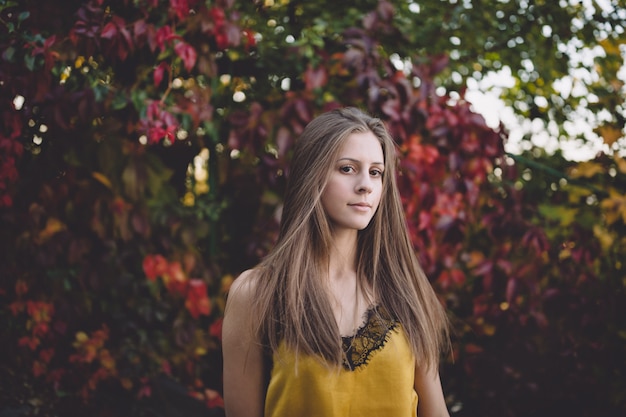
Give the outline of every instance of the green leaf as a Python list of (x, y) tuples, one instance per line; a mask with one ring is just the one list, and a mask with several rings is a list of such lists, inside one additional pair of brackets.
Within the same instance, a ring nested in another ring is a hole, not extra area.
[(145, 159), (147, 179), (147, 186), (152, 196), (158, 196), (163, 187), (169, 180), (173, 174), (173, 170), (166, 168), (158, 157), (151, 155), (147, 155)]
[(579, 209), (548, 205), (541, 205), (538, 207), (540, 214), (541, 214), (548, 219), (558, 221), (560, 222), (561, 226), (566, 227), (572, 224), (576, 219)]
[(30, 12), (28, 11), (22, 11), (18, 16), (18, 20), (20, 23), (29, 18), (30, 16)]
[(123, 109), (128, 105), (128, 101), (125, 95), (121, 94), (117, 94), (113, 99), (111, 103), (112, 108), (115, 110), (119, 110)]
[(148, 95), (146, 91), (137, 89), (131, 92), (131, 100), (135, 108), (143, 115), (145, 115), (146, 108), (146, 102)]
[(35, 57), (30, 55), (25, 55), (24, 57), (24, 61), (26, 66), (29, 71), (34, 71), (35, 67)]
[(214, 144), (219, 143), (220, 139), (219, 133), (217, 128), (213, 122), (211, 121), (206, 121), (203, 123), (203, 127), (205, 131), (205, 132), (211, 139)]
[(16, 50), (13, 46), (9, 46), (3, 53), (2, 56), (5, 61), (13, 63)]
[(107, 86), (98, 83), (97, 84), (93, 86), (93, 89), (96, 102), (101, 102), (107, 97), (109, 90)]
[(10, 0), (8, 1), (0, 1), (0, 12), (4, 11), (4, 10), (18, 5), (18, 3), (14, 1), (10, 1)]

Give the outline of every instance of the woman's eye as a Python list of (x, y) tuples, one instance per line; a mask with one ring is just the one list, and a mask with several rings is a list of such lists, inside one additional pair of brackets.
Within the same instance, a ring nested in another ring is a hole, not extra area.
[(374, 170), (370, 171), (370, 175), (377, 177), (381, 177), (383, 175), (383, 171), (379, 170), (375, 169), (377, 170)]
[(349, 166), (342, 166), (341, 168), (340, 166), (340, 171), (345, 173), (349, 173), (354, 171), (353, 167)]

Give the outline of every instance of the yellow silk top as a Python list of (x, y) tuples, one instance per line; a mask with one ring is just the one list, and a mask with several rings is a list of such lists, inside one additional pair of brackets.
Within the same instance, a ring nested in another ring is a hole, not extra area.
[(302, 355), (297, 356), (282, 343), (274, 354), (269, 384), (266, 395), (264, 417), (416, 417), (418, 398), (414, 388), (415, 359), (401, 326), (397, 321), (374, 314), (372, 309), (366, 323), (352, 338), (343, 338), (346, 355), (343, 367), (339, 370), (330, 368), (321, 363), (318, 358)]

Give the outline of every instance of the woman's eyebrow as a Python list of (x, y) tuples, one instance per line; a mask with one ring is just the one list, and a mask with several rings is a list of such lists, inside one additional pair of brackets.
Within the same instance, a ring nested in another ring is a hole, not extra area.
[[(343, 161), (350, 161), (356, 163), (361, 163), (361, 161), (357, 159), (348, 157), (342, 157), (338, 159), (338, 162)], [(373, 162), (370, 164), (375, 165), (383, 165), (384, 167), (384, 162)]]

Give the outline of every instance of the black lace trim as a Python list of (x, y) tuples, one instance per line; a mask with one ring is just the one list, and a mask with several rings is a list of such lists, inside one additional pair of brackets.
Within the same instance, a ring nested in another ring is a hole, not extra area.
[(383, 308), (376, 306), (369, 309), (366, 314), (367, 316), (365, 323), (356, 332), (354, 336), (342, 337), (342, 345), (344, 353), (343, 366), (345, 370), (355, 370), (358, 366), (366, 365), (373, 353), (383, 347), (389, 338), (390, 332), (398, 326), (398, 321), (390, 316)]

